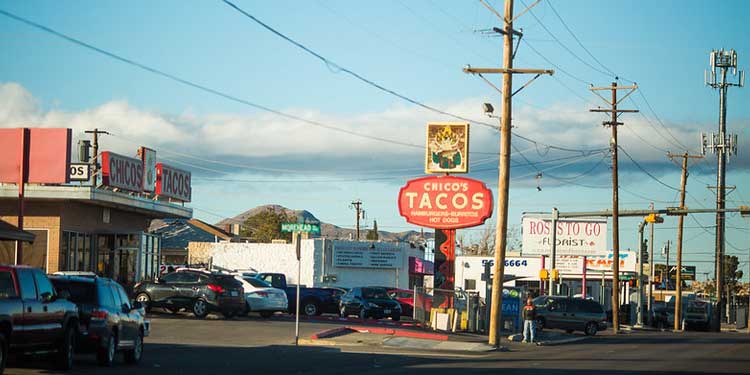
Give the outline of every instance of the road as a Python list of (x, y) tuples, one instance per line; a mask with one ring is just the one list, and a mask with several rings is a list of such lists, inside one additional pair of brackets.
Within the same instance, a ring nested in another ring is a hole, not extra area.
[[(304, 374), (311, 373), (334, 374), (424, 374), (491, 373), (537, 375), (564, 374), (644, 374), (750, 373), (750, 336), (743, 333), (714, 333), (692, 332), (681, 334), (649, 332), (599, 336), (578, 343), (547, 347), (510, 344), (509, 351), (485, 354), (433, 353), (398, 351), (376, 347), (297, 347), (293, 346), (294, 322), (256, 319), (199, 321), (185, 316), (174, 317), (163, 315), (152, 318), (152, 335), (147, 339), (142, 363), (136, 367), (126, 366), (120, 357), (113, 368), (105, 369), (97, 366), (93, 355), (78, 355), (74, 374), (160, 374), (244, 374), (265, 373)], [(10, 362), (6, 374), (48, 374), (53, 372), (47, 363), (39, 358)], [(301, 328), (303, 336), (308, 338), (312, 333), (335, 326), (327, 323), (302, 323)]]

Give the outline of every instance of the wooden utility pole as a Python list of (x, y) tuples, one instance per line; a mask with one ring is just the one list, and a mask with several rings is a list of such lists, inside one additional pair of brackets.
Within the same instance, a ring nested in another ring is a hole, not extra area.
[(361, 207), (362, 206), (362, 202), (361, 200), (351, 201), (351, 206), (355, 209), (356, 213), (356, 241), (360, 241), (360, 220), (362, 215), (361, 215), (363, 211)]
[[(639, 112), (635, 110), (618, 109), (618, 104), (637, 89), (637, 86), (618, 86), (616, 82), (612, 82), (611, 87), (592, 87), (591, 90), (611, 106), (611, 109), (603, 109), (599, 108), (589, 110), (592, 112), (606, 112), (611, 114), (611, 120), (603, 122), (603, 126), (611, 126), (612, 134), (610, 142), (612, 155), (612, 177), (613, 199), (612, 220), (613, 232), (613, 271), (612, 294), (612, 313), (613, 331), (616, 335), (619, 331), (619, 200), (618, 193), (619, 189), (618, 180), (618, 151), (617, 126), (624, 124), (618, 121), (619, 114), (627, 112), (630, 113)], [(596, 92), (603, 90), (611, 90), (611, 102), (600, 95)], [(617, 90), (631, 90), (618, 101), (617, 96)]]
[[(86, 130), (85, 133), (89, 134), (93, 134), (93, 158), (92, 156), (93, 171), (92, 175), (95, 176), (98, 171), (99, 167), (98, 158), (99, 154), (98, 139), (98, 135), (101, 134), (106, 135), (110, 134), (106, 131), (101, 131), (96, 128), (92, 130)], [(96, 177), (94, 177), (94, 184), (96, 184)]]
[[(681, 330), (682, 284), (682, 276), (681, 272), (682, 266), (682, 253), (683, 235), (684, 215), (679, 215), (678, 220), (677, 247), (676, 284), (675, 289), (676, 301), (675, 299), (674, 328), (675, 331)], [(704, 157), (700, 155), (690, 155), (686, 152), (680, 155), (669, 153), (666, 155), (672, 160), (678, 158), (682, 158), (681, 170), (682, 168), (681, 179), (680, 204), (680, 209), (685, 209), (686, 186), (688, 174), (688, 159), (692, 158), (697, 159)], [(669, 278), (669, 269), (667, 278)]]
[[(522, 33), (513, 29), (513, 23), (515, 19), (513, 15), (513, 0), (506, 0), (504, 17), (500, 17), (499, 13), (484, 1), (480, 0), (483, 4), (501, 19), (504, 25), (502, 29), (497, 29), (504, 37), (503, 62), (503, 68), (474, 68), (467, 66), (463, 72), (474, 74), (491, 73), (499, 73), (503, 75), (500, 135), (500, 148), (497, 215), (495, 250), (495, 257), (493, 269), (489, 334), (488, 343), (493, 346), (498, 346), (500, 333), (502, 326), (502, 287), (504, 276), (504, 264), (507, 240), (508, 214), (508, 202), (511, 143), (512, 85), (513, 74), (537, 74), (529, 83), (542, 74), (553, 74), (553, 70), (519, 69), (513, 69), (513, 36), (521, 37)], [(538, 3), (538, 1), (522, 12), (519, 16), (527, 11)]]

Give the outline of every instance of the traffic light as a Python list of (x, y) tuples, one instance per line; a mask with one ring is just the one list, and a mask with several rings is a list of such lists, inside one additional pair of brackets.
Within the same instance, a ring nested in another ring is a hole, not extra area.
[(648, 241), (648, 240), (649, 239), (644, 239), (642, 244), (641, 247), (641, 263), (649, 263)]
[(549, 273), (547, 269), (541, 269), (539, 273), (539, 276), (540, 280), (548, 280), (549, 276)]
[(560, 278), (559, 271), (556, 269), (552, 269), (551, 274), (552, 279), (557, 280), (561, 279)]

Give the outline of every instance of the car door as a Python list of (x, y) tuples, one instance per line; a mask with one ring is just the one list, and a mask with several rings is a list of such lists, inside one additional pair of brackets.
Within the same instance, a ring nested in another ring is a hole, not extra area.
[(126, 347), (129, 347), (133, 345), (134, 332), (132, 322), (129, 298), (125, 295), (120, 294), (119, 289), (120, 288), (119, 284), (113, 282), (108, 285), (109, 292), (112, 293), (116, 307), (116, 312), (119, 318), (118, 325), (118, 332), (120, 332), (119, 340), (119, 344)]
[(585, 326), (587, 319), (586, 308), (584, 305), (585, 301), (577, 299), (573, 299), (568, 302), (568, 306), (566, 319), (566, 323), (567, 329), (579, 330), (583, 330)]
[(209, 277), (193, 272), (181, 272), (182, 276), (178, 279), (178, 283), (175, 285), (177, 289), (181, 304), (191, 304), (201, 293), (201, 280), (203, 283), (203, 287), (209, 283)]
[(352, 298), (349, 304), (349, 311), (356, 313), (358, 313), (361, 307), (363, 302), (362, 289), (360, 288), (356, 288), (352, 290)]
[(551, 328), (560, 328), (565, 329), (566, 322), (567, 316), (567, 309), (568, 305), (567, 300), (563, 299), (551, 299), (547, 308), (548, 312), (547, 317), (545, 322), (545, 326)]
[(41, 303), (41, 313), (40, 315), (41, 333), (44, 337), (45, 344), (55, 344), (63, 334), (63, 326), (65, 315), (65, 301), (56, 301), (56, 293), (53, 285), (42, 271), (38, 269), (34, 269), (33, 274), (37, 290), (38, 299)]
[(341, 308), (343, 309), (344, 315), (348, 314), (350, 310), (349, 307), (349, 303), (350, 305), (353, 293), (353, 290), (348, 291), (348, 292), (341, 296), (340, 300)]
[(179, 280), (183, 275), (179, 272), (172, 272), (159, 279), (159, 282), (151, 286), (150, 295), (151, 293), (152, 302), (159, 306), (167, 305), (167, 302), (172, 300), (178, 296), (178, 290), (175, 286), (179, 284)]
[(20, 299), (22, 306), (22, 311), (20, 315), (14, 322), (15, 329), (13, 342), (23, 347), (28, 347), (40, 344), (40, 335), (38, 331), (38, 315), (37, 311), (41, 312), (41, 303), (37, 299), (36, 286), (31, 269), (17, 269), (16, 273), (20, 290)]
[(123, 304), (123, 311), (127, 311), (127, 320), (126, 322), (128, 330), (130, 333), (128, 340), (134, 341), (136, 337), (139, 333), (140, 326), (139, 325), (142, 318), (141, 314), (138, 310), (134, 309), (125, 289), (119, 284), (115, 284), (114, 287), (119, 295)]

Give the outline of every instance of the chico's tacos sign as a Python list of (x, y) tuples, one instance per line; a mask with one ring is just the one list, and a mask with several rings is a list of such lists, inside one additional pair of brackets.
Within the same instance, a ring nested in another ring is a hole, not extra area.
[(483, 224), (485, 220), (491, 216), (493, 203), (491, 191), (480, 181), (461, 177), (447, 176), (432, 176), (410, 180), (399, 192), (399, 212), (410, 223), (426, 227), (440, 229), (455, 229), (475, 226)]
[(156, 194), (188, 202), (191, 200), (191, 173), (186, 171), (168, 166), (162, 163), (156, 163)]
[[(152, 193), (150, 183), (147, 183), (147, 172), (151, 168), (145, 164), (144, 160), (149, 158), (140, 159), (124, 156), (107, 151), (101, 153), (102, 167), (102, 185), (134, 192), (143, 192)], [(162, 163), (155, 163), (156, 180), (154, 194), (187, 202), (191, 201), (191, 173)], [(154, 160), (148, 160), (150, 165)]]

